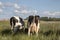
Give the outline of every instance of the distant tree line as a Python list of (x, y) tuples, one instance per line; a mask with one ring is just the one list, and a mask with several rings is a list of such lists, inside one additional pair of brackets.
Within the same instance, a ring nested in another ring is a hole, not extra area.
[[(48, 17), (40, 17), (40, 20), (45, 21), (60, 21), (60, 18), (56, 18)], [(27, 17), (25, 20), (27, 20), (29, 18)]]
[(56, 18), (48, 17), (40, 17), (40, 20), (47, 21), (60, 21), (60, 18)]

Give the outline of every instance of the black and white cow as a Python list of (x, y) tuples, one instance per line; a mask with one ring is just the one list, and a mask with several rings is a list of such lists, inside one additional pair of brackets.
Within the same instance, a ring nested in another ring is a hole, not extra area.
[(10, 18), (10, 21), (11, 29), (13, 32), (17, 32), (19, 29), (23, 29), (24, 27), (24, 22), (22, 18), (17, 16), (14, 16)]
[(39, 21), (40, 17), (38, 15), (32, 16), (33, 15), (29, 16), (27, 24), (28, 28), (28, 35), (31, 35), (31, 33), (36, 33), (36, 35), (38, 35), (39, 27)]

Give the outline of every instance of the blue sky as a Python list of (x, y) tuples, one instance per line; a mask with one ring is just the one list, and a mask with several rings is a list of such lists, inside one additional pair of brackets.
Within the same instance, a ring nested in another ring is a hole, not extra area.
[(29, 16), (29, 15), (33, 15), (34, 12), (36, 16), (37, 15), (42, 16), (55, 17), (60, 17), (60, 0), (0, 0), (0, 19), (4, 19), (9, 18), (13, 16), (19, 16), (23, 18), (25, 18)]

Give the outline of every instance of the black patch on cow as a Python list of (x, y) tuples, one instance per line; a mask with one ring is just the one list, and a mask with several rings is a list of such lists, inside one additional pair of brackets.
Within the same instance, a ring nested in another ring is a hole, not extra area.
[(10, 26), (11, 24), (11, 27), (13, 22), (13, 27), (17, 21), (18, 23), (18, 21), (15, 17), (11, 17), (10, 20)]
[[(28, 19), (28, 23), (30, 26), (33, 21), (36, 23), (37, 26), (39, 19), (40, 21), (40, 16), (38, 15), (32, 16), (34, 15), (30, 15)], [(35, 21), (34, 19), (35, 16)]]
[(23, 27), (25, 25), (23, 19), (20, 17), (19, 16), (20, 22), (22, 25)]
[(33, 21), (33, 17), (35, 17), (31, 15), (31, 17), (30, 15), (28, 21), (29, 23), (30, 25)]
[(37, 14), (35, 17), (35, 21), (36, 25), (37, 25), (40, 18)]

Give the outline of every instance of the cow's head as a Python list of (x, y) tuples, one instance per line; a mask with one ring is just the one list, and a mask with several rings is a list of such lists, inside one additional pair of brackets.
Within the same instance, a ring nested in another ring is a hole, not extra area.
[(23, 29), (23, 27), (21, 23), (16, 23), (16, 24), (14, 28), (14, 32), (16, 32), (21, 29)]

